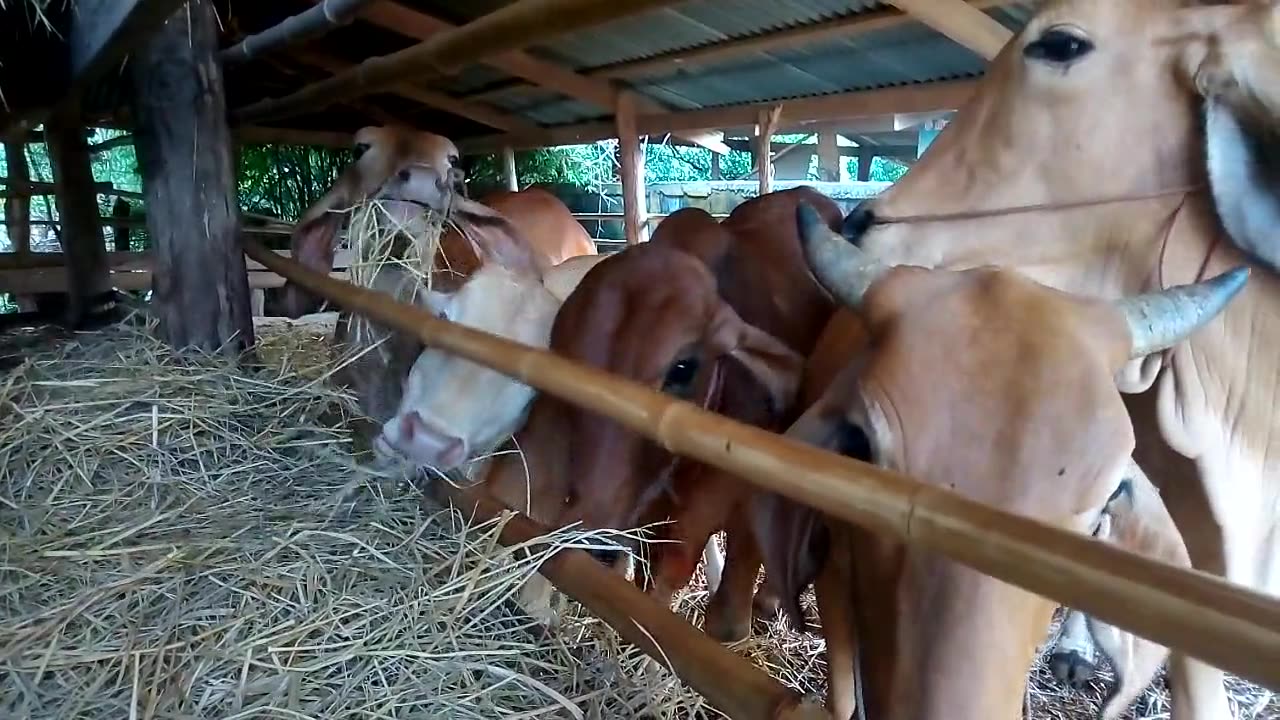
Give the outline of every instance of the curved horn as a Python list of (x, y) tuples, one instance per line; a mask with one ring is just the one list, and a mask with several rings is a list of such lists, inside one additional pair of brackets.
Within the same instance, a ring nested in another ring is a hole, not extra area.
[(1163, 291), (1117, 300), (1113, 305), (1123, 313), (1129, 327), (1132, 339), (1130, 358), (1135, 359), (1169, 348), (1181, 341), (1219, 314), (1244, 286), (1250, 273), (1248, 267), (1238, 267), (1206, 281), (1187, 285), (1175, 286)]
[(796, 212), (797, 226), (804, 254), (811, 271), (822, 286), (843, 304), (856, 308), (860, 305), (864, 292), (891, 267), (870, 259), (857, 247), (830, 229), (814, 207), (805, 202), (799, 202)]

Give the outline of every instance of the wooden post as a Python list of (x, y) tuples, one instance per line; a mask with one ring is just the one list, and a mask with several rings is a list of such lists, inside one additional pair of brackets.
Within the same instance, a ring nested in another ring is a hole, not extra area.
[[(115, 252), (130, 252), (130, 225), (126, 222), (112, 223), (113, 245)], [(117, 197), (114, 202), (112, 210), (112, 217), (121, 220), (128, 220), (130, 213), (130, 204), (123, 197)]]
[(502, 153), (505, 178), (508, 189), (512, 192), (517, 192), (519, 188), (514, 149), (510, 147), (504, 147)]
[(819, 131), (818, 138), (819, 172), (821, 180), (829, 182), (838, 182), (841, 177), (840, 163), (841, 159), (838, 143), (838, 134), (833, 130)]
[[(5, 197), (5, 220), (8, 237), (16, 255), (25, 256), (30, 252), (30, 215), (31, 197), (30, 193), (22, 194), (15, 192)], [(30, 179), (29, 167), (25, 152), (25, 144), (21, 139), (8, 138), (4, 142), (8, 179), (29, 183)]]
[(65, 321), (70, 327), (82, 327), (105, 319), (113, 308), (115, 298), (110, 282), (109, 264), (99, 214), (85, 130), (78, 120), (78, 110), (73, 103), (68, 110), (51, 117), (45, 126), (45, 135), (53, 176), (61, 229), (60, 237), (68, 275), (68, 299)]
[(862, 182), (866, 182), (870, 181), (872, 167), (876, 154), (874, 149), (870, 147), (860, 147), (857, 156), (857, 181)]
[(631, 245), (648, 240), (647, 206), (644, 182), (644, 152), (636, 132), (635, 97), (630, 91), (621, 91), (618, 96), (616, 119), (619, 142), (621, 177), (624, 211), (624, 228), (627, 245)]
[(221, 69), (217, 56), (217, 21), (210, 0), (193, 0), (175, 14), (133, 55), (132, 64), (136, 149), (143, 176), (147, 210), (147, 224), (155, 259), (154, 289), (163, 337), (176, 348), (191, 347), (236, 354), (254, 343), (246, 263), (239, 244), (236, 189)]
[(711, 176), (711, 180), (722, 180), (721, 155), (717, 153), (712, 153), (711, 158), (711, 167), (710, 172)]
[(754, 152), (755, 156), (755, 166), (758, 172), (758, 194), (762, 196), (771, 192), (772, 182), (772, 137), (778, 125), (782, 108), (780, 104), (769, 109), (760, 111), (757, 120)]

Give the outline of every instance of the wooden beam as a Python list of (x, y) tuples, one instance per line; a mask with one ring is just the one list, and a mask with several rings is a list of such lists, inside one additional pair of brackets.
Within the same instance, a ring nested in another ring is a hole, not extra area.
[[(392, 93), (425, 106), (440, 110), (504, 131), (515, 132), (536, 130), (538, 126), (521, 118), (478, 103), (458, 99), (437, 91), (423, 89), (408, 83), (398, 83), (388, 90)], [(293, 55), (298, 60), (336, 75), (349, 70), (354, 64), (320, 52), (300, 52)]]
[(504, 169), (504, 176), (507, 187), (511, 192), (517, 192), (519, 189), (519, 185), (516, 166), (516, 162), (514, 149), (509, 147), (503, 147), (502, 154)]
[[(877, 10), (854, 12), (830, 19), (777, 31), (716, 41), (694, 47), (679, 49), (646, 58), (604, 65), (586, 72), (588, 76), (622, 79), (659, 77), (680, 72), (691, 72), (699, 68), (756, 53), (774, 52), (812, 45), (839, 39), (848, 39), (870, 32), (900, 27), (915, 20), (902, 11), (887, 8)], [(968, 5), (980, 10), (1010, 4), (1010, 0), (969, 0)]]
[(342, 149), (351, 149), (353, 141), (352, 133), (269, 127), (248, 125), (234, 128), (231, 133), (238, 144), (274, 144), (328, 147)]
[(544, 42), (566, 34), (675, 3), (680, 0), (613, 0), (607, 3), (596, 0), (517, 0), (456, 29), (434, 35), (412, 47), (387, 55), (371, 58), (336, 76), (307, 86), (283, 98), (264, 100), (234, 111), (233, 116), (237, 122), (255, 122), (265, 119), (291, 116), (384, 90), (415, 73), (431, 69), (446, 71), (481, 61), (490, 56)]
[(887, 0), (893, 5), (989, 61), (997, 55), (1013, 35), (1011, 31), (983, 12), (963, 0)]
[(783, 106), (779, 104), (770, 108), (760, 110), (758, 114), (755, 148), (756, 162), (756, 169), (758, 173), (758, 195), (765, 195), (771, 192), (772, 182), (772, 152), (771, 148), (774, 131), (779, 124)]
[(147, 200), (147, 227), (154, 251), (155, 275), (153, 286), (162, 335), (173, 348), (194, 348), (236, 356), (254, 344), (254, 334), (245, 261), (238, 239), (238, 204), (221, 68), (216, 56), (217, 19), (211, 0), (190, 0), (186, 9), (175, 13), (131, 59), (137, 152)]
[[(514, 50), (485, 58), (482, 63), (530, 82), (536, 86), (552, 90), (568, 97), (612, 111), (616, 107), (617, 88), (606, 80), (588, 77), (520, 50)], [(440, 34), (456, 31), (457, 27), (430, 15), (387, 0), (381, 0), (361, 13), (361, 18), (382, 28), (424, 41)], [(721, 154), (729, 152), (729, 148), (723, 144), (723, 134), (713, 130), (699, 130), (680, 134), (687, 140)], [(643, 96), (638, 96), (639, 110), (646, 112), (659, 112), (668, 110), (663, 105)]]
[(66, 322), (70, 327), (78, 327), (90, 320), (98, 312), (96, 307), (111, 290), (104, 237), (98, 217), (97, 201), (84, 129), (79, 123), (75, 104), (49, 119), (45, 126), (45, 138), (53, 172), (61, 230), (59, 238), (66, 260), (66, 270), (70, 281)]
[(839, 181), (841, 177), (841, 153), (838, 144), (838, 134), (833, 130), (823, 130), (818, 133), (819, 176), (821, 180), (833, 182)]
[(617, 121), (617, 131), (619, 140), (620, 170), (624, 211), (624, 233), (628, 246), (648, 240), (647, 215), (647, 202), (644, 181), (644, 153), (636, 128), (636, 104), (634, 94), (625, 90), (619, 94), (615, 116)]
[(373, 0), (321, 0), (315, 6), (288, 18), (278, 24), (258, 33), (246, 37), (235, 45), (220, 51), (219, 58), (225, 67), (249, 61), (259, 56), (289, 45), (296, 45), (319, 37), (342, 25), (349, 24), (363, 6), (369, 4)]
[[(896, 112), (958, 109), (968, 100), (975, 86), (974, 81), (962, 80), (844, 93), (786, 101), (786, 114), (793, 122), (831, 120), (887, 115)], [(494, 153), (507, 145), (517, 148), (533, 148), (588, 143), (618, 136), (614, 123), (600, 122), (547, 128), (533, 133), (514, 133), (464, 139), (458, 143), (465, 153)], [(655, 134), (691, 129), (755, 124), (759, 111), (777, 105), (776, 101), (703, 109), (639, 115), (636, 130), (641, 134)]]

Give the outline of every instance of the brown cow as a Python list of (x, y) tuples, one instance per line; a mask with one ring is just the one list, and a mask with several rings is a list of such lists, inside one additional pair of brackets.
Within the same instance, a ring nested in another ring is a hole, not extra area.
[[(849, 217), (846, 235), (884, 262), (959, 269), (989, 263), (1015, 268), (1054, 288), (1113, 298), (1193, 281), (1245, 263), (1256, 271), (1247, 289), (1212, 326), (1170, 352), (1128, 364), (1123, 373), (1127, 389), (1151, 391), (1127, 397), (1138, 437), (1136, 460), (1160, 487), (1197, 568), (1272, 595), (1280, 595), (1280, 417), (1273, 404), (1280, 378), (1280, 355), (1272, 350), (1280, 336), (1280, 250), (1275, 229), (1280, 223), (1280, 9), (1275, 1), (1197, 2), (1170, 0), (1062, 0), (1046, 3), (990, 64), (971, 98), (907, 176)], [(1223, 717), (1230, 712), (1221, 678), (1180, 679), (1171, 665), (1170, 685), (1174, 695), (1198, 694)]]
[[(793, 221), (796, 205), (804, 200), (819, 205), (834, 228), (840, 219), (838, 205), (809, 187), (762, 196), (743, 204), (722, 224), (700, 210), (685, 209), (660, 224), (651, 242), (630, 248), (593, 269), (563, 305), (552, 328), (551, 348), (560, 354), (646, 384), (751, 424), (780, 429), (789, 422), (800, 357), (809, 350), (834, 305), (806, 271)], [(752, 591), (760, 566), (759, 552), (744, 524), (748, 484), (714, 469), (681, 459), (615, 422), (542, 395), (518, 438), (532, 475), (568, 478), (566, 518), (594, 528), (627, 528), (668, 514), (674, 522), (659, 534), (680, 543), (659, 545), (655, 552), (654, 597), (669, 603), (673, 592), (688, 583), (702, 549), (716, 530), (727, 529), (728, 546), (724, 575), (708, 611), (707, 633), (722, 640), (736, 640), (749, 633)], [(512, 461), (497, 465), (494, 472), (524, 474), (524, 465)]]
[[(1125, 474), (1135, 436), (1115, 378), (1126, 363), (1170, 348), (1215, 318), (1244, 286), (1249, 270), (1241, 268), (1202, 283), (1115, 301), (1071, 295), (1037, 283), (1015, 272), (987, 267), (958, 272), (882, 265), (860, 255), (808, 208), (798, 218), (808, 257), (820, 282), (864, 321), (869, 340), (860, 353), (847, 357), (820, 397), (786, 433), (803, 441), (907, 474), (926, 484), (1070, 530), (1089, 534), (1110, 514), (1122, 530), (1106, 538), (1133, 551), (1166, 559), (1181, 541), (1151, 492), (1137, 501)], [(754, 514), (767, 572), (782, 586), (787, 612), (799, 623), (798, 593), (815, 577), (829, 654), (844, 659), (831, 671), (848, 673), (856, 637), (865, 716), (888, 720), (916, 718), (1017, 718), (1021, 714), (1027, 674), (1054, 611), (1053, 602), (933, 554), (828, 518), (813, 510), (762, 495)], [(832, 676), (831, 709), (840, 720), (850, 717), (852, 678)]]

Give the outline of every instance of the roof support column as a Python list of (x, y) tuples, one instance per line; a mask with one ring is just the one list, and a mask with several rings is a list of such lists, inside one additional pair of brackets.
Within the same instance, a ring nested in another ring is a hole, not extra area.
[(755, 159), (754, 165), (758, 172), (758, 194), (762, 196), (771, 192), (773, 171), (772, 158), (772, 137), (779, 123), (782, 109), (780, 104), (759, 112), (756, 127), (756, 134), (754, 151)]
[(648, 225), (647, 200), (644, 179), (644, 151), (640, 143), (636, 127), (636, 103), (634, 94), (629, 91), (621, 91), (618, 97), (616, 111), (616, 122), (619, 141), (620, 167), (624, 212), (624, 231), (627, 244), (631, 245), (647, 241), (649, 236)]
[(236, 356), (254, 342), (246, 261), (238, 240), (238, 206), (221, 66), (217, 58), (216, 19), (211, 0), (191, 0), (185, 8), (171, 15), (158, 32), (132, 58), (135, 140), (146, 200), (148, 231), (154, 251), (153, 283), (162, 337), (176, 349), (194, 347)]
[(71, 327), (87, 326), (110, 318), (114, 300), (104, 237), (102, 231), (85, 130), (78, 120), (77, 104), (73, 102), (68, 110), (55, 114), (45, 125), (45, 137), (52, 168), (61, 230), (59, 239), (63, 249), (67, 273), (68, 304), (65, 322)]
[(514, 149), (508, 146), (503, 148), (502, 155), (504, 167), (504, 175), (506, 184), (509, 191), (516, 192), (519, 190), (519, 186)]
[(841, 159), (838, 144), (838, 134), (833, 130), (823, 130), (818, 133), (819, 176), (822, 181), (831, 182), (839, 182), (841, 175), (840, 161)]

